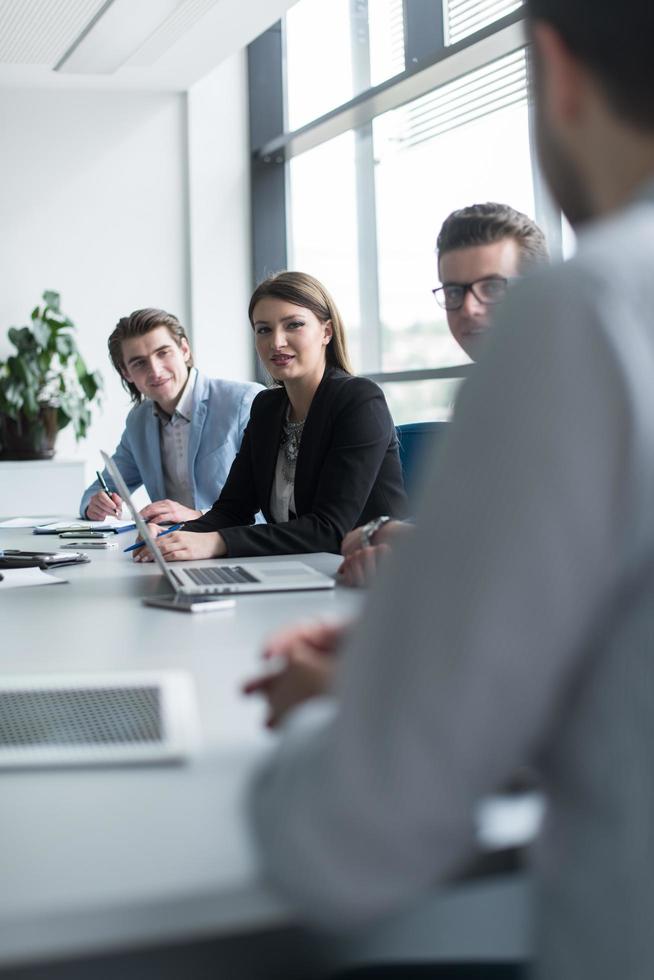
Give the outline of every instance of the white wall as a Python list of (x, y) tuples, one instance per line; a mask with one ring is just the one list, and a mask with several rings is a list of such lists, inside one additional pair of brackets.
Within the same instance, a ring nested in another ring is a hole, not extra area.
[(98, 448), (115, 446), (129, 402), (107, 358), (106, 340), (118, 317), (138, 307), (159, 305), (187, 319), (188, 303), (185, 125), (185, 96), (178, 94), (28, 91), (0, 89), (0, 131), (3, 137), (0, 158), (0, 357), (8, 354), (7, 327), (24, 324), (45, 287), (61, 292), (63, 308), (79, 328), (78, 342), (90, 368), (101, 368), (107, 384), (103, 415), (96, 414), (88, 439), (77, 448), (68, 428), (59, 437), (58, 454), (87, 456), (90, 471), (99, 465)]
[(100, 462), (98, 449), (116, 446), (130, 402), (108, 360), (106, 341), (119, 316), (144, 306), (159, 306), (177, 314), (189, 328), (196, 362), (207, 374), (245, 380), (253, 378), (253, 342), (246, 316), (251, 282), (246, 56), (240, 51), (187, 93), (158, 93), (0, 89), (0, 279), (0, 359), (12, 350), (5, 337), (8, 326), (24, 324), (45, 288), (61, 292), (63, 308), (79, 328), (78, 343), (89, 367), (102, 369), (106, 386), (103, 410), (96, 413), (88, 438), (77, 447), (69, 428), (60, 434), (56, 448), (60, 457), (85, 457), (89, 481)]
[(231, 57), (188, 91), (191, 258), (193, 342), (196, 361), (207, 374), (239, 380), (253, 379), (254, 367), (253, 339), (247, 316), (247, 308), (252, 289), (246, 56), (244, 51)]

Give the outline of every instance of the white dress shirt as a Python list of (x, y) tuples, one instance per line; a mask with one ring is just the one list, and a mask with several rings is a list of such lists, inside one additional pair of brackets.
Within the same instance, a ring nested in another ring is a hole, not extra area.
[(152, 408), (159, 421), (161, 457), (166, 495), (168, 499), (179, 502), (190, 508), (195, 508), (189, 458), (189, 444), (197, 370), (191, 367), (186, 384), (172, 416), (168, 416), (155, 402)]
[(426, 481), (415, 536), (401, 542), (372, 593), (363, 619), (344, 650), (337, 701), (309, 703), (291, 716), (276, 754), (258, 776), (252, 799), (255, 826), (267, 874), (306, 916), (340, 925), (385, 912), (416, 896), (463, 865), (474, 847), (473, 819), (476, 803), (526, 764), (539, 770), (548, 799), (548, 816), (533, 858), (538, 897), (535, 928), (540, 975), (548, 980), (650, 980), (654, 973), (654, 230), (654, 185), (636, 203), (586, 231), (574, 260), (515, 288), (506, 301), (489, 350), (461, 393), (451, 428)]

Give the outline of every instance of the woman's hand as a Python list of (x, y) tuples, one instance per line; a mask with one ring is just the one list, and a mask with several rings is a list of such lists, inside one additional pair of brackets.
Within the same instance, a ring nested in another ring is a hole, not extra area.
[(326, 693), (330, 689), (335, 668), (335, 654), (347, 630), (347, 625), (312, 624), (292, 628), (275, 635), (268, 643), (263, 653), (267, 668), (258, 676), (243, 684), (243, 693), (248, 694), (259, 693), (266, 699), (268, 706), (267, 727), (275, 728), (292, 708), (309, 699)]
[[(162, 534), (161, 526), (149, 524), (148, 527), (152, 536), (164, 559), (168, 562), (223, 557), (226, 553), (226, 545), (221, 535), (217, 532), (195, 533), (181, 530)], [(147, 549), (143, 547), (134, 553), (134, 562), (150, 562), (154, 561)]]

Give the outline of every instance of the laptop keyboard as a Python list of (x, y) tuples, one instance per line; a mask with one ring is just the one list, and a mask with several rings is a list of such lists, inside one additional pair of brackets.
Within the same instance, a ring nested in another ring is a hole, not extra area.
[(243, 566), (234, 566), (227, 566), (184, 569), (185, 573), (190, 577), (194, 584), (201, 586), (210, 585), (253, 583), (261, 581), (246, 570)]

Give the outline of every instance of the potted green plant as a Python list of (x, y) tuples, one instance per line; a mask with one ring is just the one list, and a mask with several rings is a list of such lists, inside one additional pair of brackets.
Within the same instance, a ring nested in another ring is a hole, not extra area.
[(77, 348), (74, 323), (61, 311), (59, 293), (45, 290), (42, 304), (31, 312), (31, 325), (18, 328), (9, 328), (8, 337), (17, 352), (0, 363), (0, 459), (44, 459), (53, 457), (55, 440), (59, 430), (72, 423), (77, 441), (85, 436), (91, 419), (90, 405), (95, 400), (99, 401), (103, 385), (101, 373), (89, 371)]

